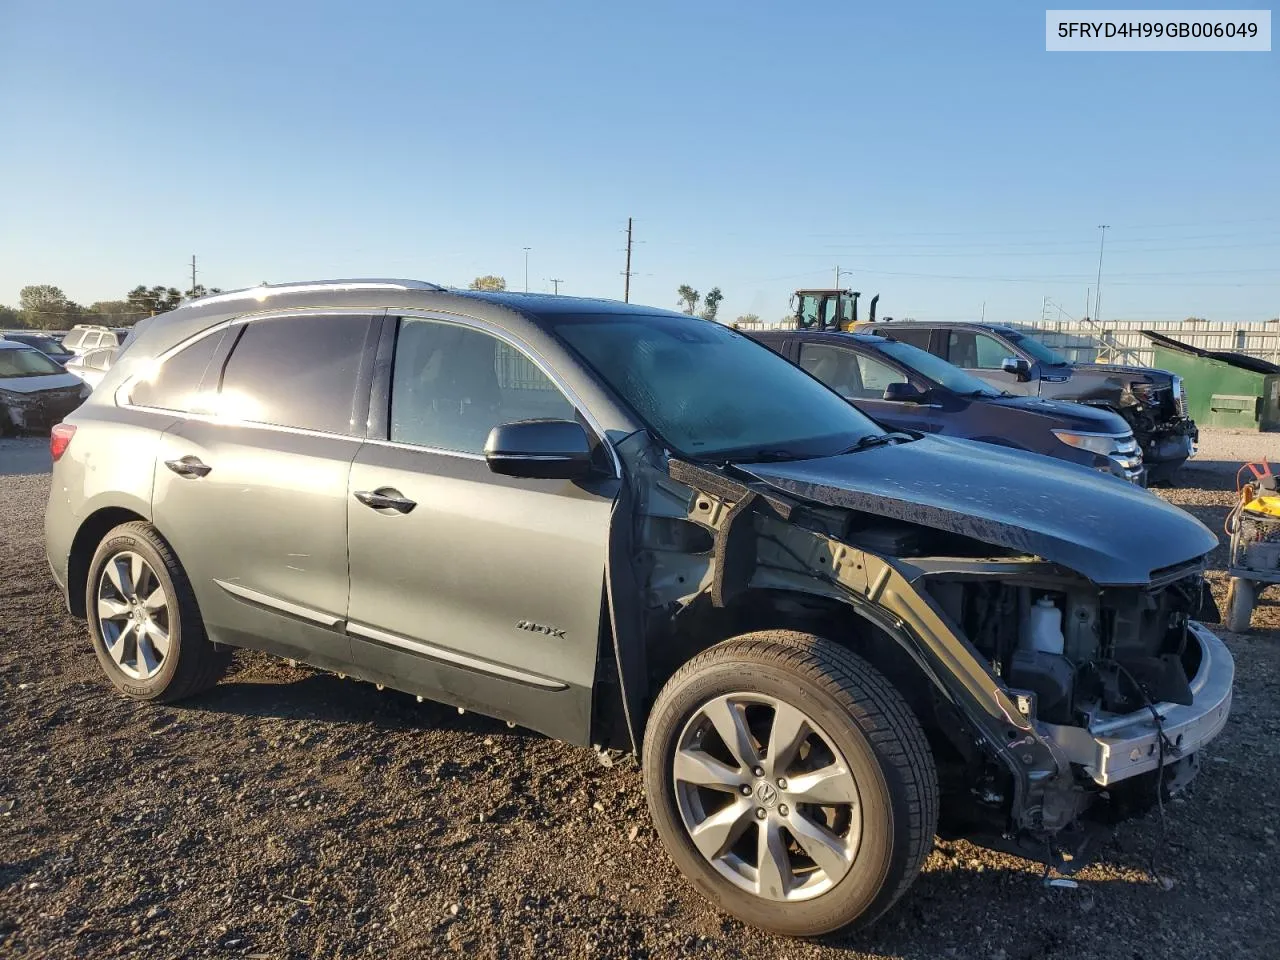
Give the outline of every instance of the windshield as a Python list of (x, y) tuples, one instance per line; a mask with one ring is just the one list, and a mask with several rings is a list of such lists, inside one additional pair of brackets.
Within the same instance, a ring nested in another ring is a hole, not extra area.
[(957, 394), (992, 397), (1000, 396), (1001, 392), (978, 378), (926, 351), (899, 341), (887, 340), (878, 347), (879, 351), (898, 361), (903, 365)]
[(742, 461), (828, 456), (844, 451), (865, 437), (884, 432), (834, 392), (768, 348), (714, 321), (664, 316), (606, 316), (572, 315), (550, 318), (556, 335), (584, 360), (672, 452), (691, 458)]
[(0, 349), (0, 377), (26, 377), (59, 374), (65, 372), (48, 357), (34, 349), (24, 347), (16, 349)]
[(1004, 336), (1020, 348), (1030, 354), (1042, 363), (1050, 365), (1065, 365), (1069, 362), (1053, 350), (1031, 337), (1015, 332), (1004, 332)]
[(49, 356), (70, 356), (72, 352), (50, 337), (23, 335), (19, 337), (11, 337), (15, 342), (19, 342), (36, 349)]

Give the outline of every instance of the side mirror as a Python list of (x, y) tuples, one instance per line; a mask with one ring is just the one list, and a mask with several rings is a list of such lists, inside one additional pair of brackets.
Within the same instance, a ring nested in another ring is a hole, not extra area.
[(485, 444), (484, 453), (489, 470), (500, 475), (536, 479), (578, 479), (588, 475), (592, 468), (590, 442), (586, 430), (577, 421), (549, 419), (518, 421), (492, 427)]
[(912, 383), (899, 381), (891, 383), (886, 386), (882, 399), (886, 401), (910, 403), (922, 403), (926, 398), (926, 393)]
[(1027, 382), (1030, 378), (1030, 363), (1025, 359), (1018, 357), (1007, 357), (1002, 360), (1001, 368), (1003, 372), (1014, 374), (1020, 382)]

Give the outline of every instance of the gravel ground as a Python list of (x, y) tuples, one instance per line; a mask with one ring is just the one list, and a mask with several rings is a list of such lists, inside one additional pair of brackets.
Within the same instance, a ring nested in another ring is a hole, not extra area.
[[(178, 706), (139, 706), (115, 696), (101, 676), (80, 624), (65, 615), (44, 563), (40, 534), (47, 475), (0, 475), (0, 956), (22, 957), (202, 957), (311, 958), (426, 955), (785, 958), (847, 957), (1116, 958), (1275, 957), (1280, 930), (1277, 893), (1280, 756), (1280, 596), (1260, 607), (1249, 635), (1225, 634), (1239, 667), (1234, 713), (1191, 789), (1168, 807), (1170, 840), (1159, 861), (1171, 888), (1150, 881), (1144, 866), (1160, 835), (1155, 814), (1124, 827), (1072, 889), (1045, 888), (1037, 864), (960, 841), (939, 841), (914, 887), (876, 927), (849, 939), (818, 944), (769, 937), (717, 913), (688, 888), (663, 854), (644, 809), (640, 777), (630, 760), (605, 769), (591, 754), (494, 722), (246, 653), (216, 690)], [(1234, 458), (1261, 453), (1260, 437), (1206, 436), (1199, 459), (1164, 496), (1219, 530), (1232, 497)], [(0, 474), (20, 458), (0, 449)], [(1226, 587), (1219, 569), (1212, 582), (1220, 604)]]

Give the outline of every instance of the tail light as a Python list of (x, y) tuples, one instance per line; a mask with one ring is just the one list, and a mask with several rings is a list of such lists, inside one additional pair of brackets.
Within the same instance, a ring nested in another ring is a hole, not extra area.
[(58, 461), (68, 448), (77, 428), (73, 424), (60, 423), (53, 426), (50, 437), (50, 450), (53, 461)]

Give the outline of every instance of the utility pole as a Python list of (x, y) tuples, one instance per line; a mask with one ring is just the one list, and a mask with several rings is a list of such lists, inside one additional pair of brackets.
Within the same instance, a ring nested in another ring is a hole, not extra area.
[(629, 216), (627, 230), (626, 263), (624, 274), (624, 302), (629, 303), (630, 280), (632, 275), (631, 264), (633, 240), (632, 227), (632, 218)]
[(1109, 229), (1109, 225), (1098, 225), (1101, 235), (1097, 282), (1094, 297), (1094, 314), (1093, 319), (1095, 323), (1100, 319), (1101, 281), (1103, 258), (1103, 254), (1105, 246), (1105, 231)]
[(528, 263), (531, 247), (527, 246), (523, 247), (524, 255), (524, 292), (529, 293), (528, 282)]
[(551, 282), (554, 286), (554, 295), (558, 296), (559, 292), (559, 284), (564, 280), (557, 278), (548, 278), (547, 282)]
[(196, 260), (196, 255), (193, 253), (191, 260), (191, 295), (194, 299), (196, 295), (196, 279), (197, 275)]

